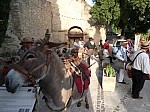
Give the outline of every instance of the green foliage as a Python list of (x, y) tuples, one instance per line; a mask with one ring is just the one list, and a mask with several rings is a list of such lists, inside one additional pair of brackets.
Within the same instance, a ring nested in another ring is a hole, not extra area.
[(109, 64), (106, 66), (106, 76), (109, 77), (115, 77), (116, 75), (116, 73), (113, 67)]
[(111, 25), (112, 29), (112, 32), (115, 34), (120, 34), (121, 33), (121, 29), (117, 28), (116, 25), (112, 24), (114, 25)]
[(144, 37), (147, 41), (149, 39), (150, 35), (150, 28), (147, 33), (141, 35), (141, 37)]
[(122, 35), (126, 32), (128, 32), (128, 35), (133, 35), (136, 33), (147, 33), (147, 32), (150, 28), (150, 1), (148, 0), (92, 0), (96, 2), (95, 5), (91, 8), (90, 13), (91, 14), (93, 19), (98, 23), (96, 24), (103, 25), (113, 25), (113, 30), (122, 29)]
[(118, 18), (120, 14), (119, 4), (114, 1), (116, 0), (97, 0), (95, 5), (91, 8), (90, 13), (91, 14), (93, 19), (98, 23), (96, 24), (103, 25), (112, 24), (117, 21), (118, 21)]
[(12, 0), (0, 0), (0, 46), (4, 40), (5, 35), (7, 28), (8, 21), (10, 9), (10, 1)]
[(150, 1), (148, 0), (129, 0), (130, 6), (131, 7), (130, 10), (129, 15), (130, 13), (130, 19), (128, 20), (128, 24), (130, 24), (130, 29), (135, 33), (147, 33), (147, 32), (150, 28)]

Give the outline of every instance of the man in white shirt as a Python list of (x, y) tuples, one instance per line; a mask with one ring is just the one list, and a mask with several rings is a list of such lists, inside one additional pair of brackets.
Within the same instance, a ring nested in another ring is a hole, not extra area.
[[(127, 43), (129, 42), (122, 42), (121, 45), (121, 47), (118, 52), (117, 51), (116, 58), (119, 60), (117, 61), (122, 61), (123, 66), (122, 64), (122, 66), (124, 67), (119, 70), (119, 75), (118, 73), (117, 79), (118, 83), (126, 84), (126, 82), (124, 82), (125, 69), (124, 68), (126, 62), (127, 64), (127, 56), (129, 56), (129, 52), (127, 50)], [(116, 63), (117, 65), (117, 62)], [(119, 67), (118, 66), (118, 68), (119, 68)]]
[[(146, 75), (149, 75), (150, 73), (149, 54), (148, 56), (149, 50), (150, 47), (148, 42), (143, 42), (141, 45), (141, 50), (139, 51), (137, 51), (133, 54), (135, 54), (134, 57), (140, 52), (143, 52), (139, 54), (134, 61), (133, 65), (132, 66), (132, 98), (137, 99), (141, 99), (144, 98), (139, 96), (140, 92), (142, 89), (144, 85), (146, 77)], [(134, 59), (133, 57), (132, 60)]]

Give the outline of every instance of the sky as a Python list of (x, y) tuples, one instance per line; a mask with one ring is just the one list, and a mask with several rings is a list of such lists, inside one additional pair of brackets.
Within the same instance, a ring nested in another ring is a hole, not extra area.
[(94, 5), (92, 0), (84, 0), (91, 6), (93, 6)]

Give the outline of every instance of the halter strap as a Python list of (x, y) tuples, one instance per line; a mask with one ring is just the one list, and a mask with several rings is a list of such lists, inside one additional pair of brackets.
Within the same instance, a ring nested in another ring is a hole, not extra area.
[(12, 67), (13, 68), (19, 72), (23, 74), (29, 78), (29, 80), (33, 83), (31, 84), (35, 84), (36, 83), (36, 79), (32, 76), (34, 72), (35, 72), (46, 65), (46, 63), (44, 63), (36, 67), (32, 70), (29, 72), (23, 68), (19, 65), (17, 64), (13, 64)]
[[(51, 57), (50, 53), (47, 54), (47, 58), (46, 62), (43, 63), (36, 67), (30, 71), (29, 72), (22, 67), (20, 65), (16, 64), (11, 65), (12, 69), (13, 68), (24, 75), (27, 76), (34, 86), (35, 84), (37, 79), (33, 77), (33, 73), (45, 66), (47, 67), (47, 69), (45, 73), (47, 73), (48, 69), (48, 66), (50, 62), (50, 55)], [(42, 76), (44, 75), (43, 73)]]

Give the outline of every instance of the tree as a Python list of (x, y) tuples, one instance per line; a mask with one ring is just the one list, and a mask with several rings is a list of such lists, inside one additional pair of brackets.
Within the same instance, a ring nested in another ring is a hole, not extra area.
[(91, 14), (93, 19), (95, 20), (97, 24), (101, 24), (106, 25), (106, 24), (115, 26), (116, 27), (120, 29), (122, 29), (122, 33), (120, 34), (124, 35), (126, 31), (128, 34), (132, 35), (135, 33), (146, 33), (150, 27), (150, 6), (149, 0), (92, 0), (95, 1), (95, 5), (91, 8), (90, 13)]
[(148, 0), (129, 0), (131, 8), (129, 13), (130, 15), (128, 22), (128, 25), (129, 23), (131, 28), (134, 32), (135, 33), (147, 33), (148, 31), (149, 28), (150, 30), (150, 1)]
[(120, 28), (121, 30), (122, 28), (121, 35), (125, 36), (126, 25), (128, 24), (127, 21), (129, 17), (129, 13), (128, 13), (130, 8), (127, 0), (120, 0), (118, 1), (120, 5), (119, 4), (120, 8), (120, 13), (119, 22), (120, 23), (116, 24), (116, 27)]
[(115, 3), (115, 0), (97, 0), (94, 6), (91, 8), (90, 13), (92, 16), (92, 17), (96, 22), (96, 24), (101, 25), (113, 24), (113, 23), (118, 21), (118, 18), (120, 14), (120, 10), (119, 5), (116, 1)]

